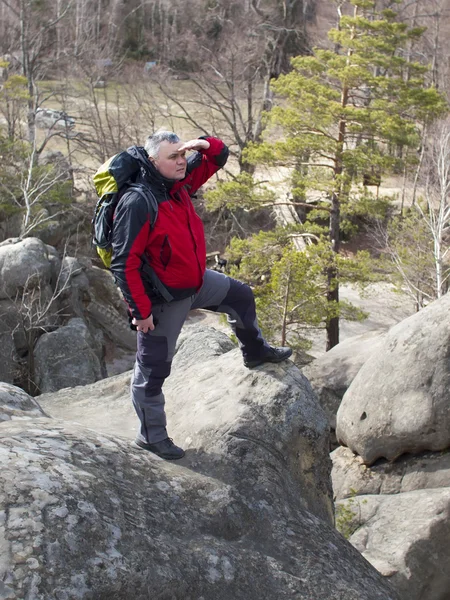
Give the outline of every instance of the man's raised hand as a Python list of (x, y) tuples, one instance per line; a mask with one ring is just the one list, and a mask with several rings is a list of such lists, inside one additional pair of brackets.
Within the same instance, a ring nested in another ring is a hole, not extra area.
[(201, 139), (194, 139), (186, 142), (179, 148), (178, 147), (178, 152), (180, 152), (192, 150), (208, 150), (210, 146), (210, 144), (207, 140)]

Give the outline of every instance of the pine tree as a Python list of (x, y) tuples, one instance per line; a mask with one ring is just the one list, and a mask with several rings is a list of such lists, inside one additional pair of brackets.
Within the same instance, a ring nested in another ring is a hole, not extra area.
[[(314, 244), (306, 244), (304, 250), (299, 253), (294, 244), (294, 240), (302, 236), (301, 228), (296, 227), (286, 228), (281, 227), (269, 232), (261, 232), (249, 238), (242, 240), (235, 238), (232, 242), (228, 252), (229, 262), (233, 265), (230, 274), (253, 286), (258, 312), (258, 320), (266, 338), (279, 345), (288, 345), (295, 350), (308, 350), (311, 345), (307, 335), (312, 331), (323, 329), (325, 323), (337, 315), (342, 315), (348, 320), (358, 320), (366, 318), (367, 314), (349, 303), (342, 301), (338, 304), (327, 301), (327, 279), (326, 266), (334, 256), (329, 244), (318, 238)], [(365, 284), (372, 280), (371, 261), (368, 253), (362, 251), (352, 261), (341, 255), (335, 256), (342, 282)]]
[[(447, 110), (446, 102), (436, 89), (426, 85), (427, 66), (408, 60), (406, 50), (411, 41), (419, 39), (424, 28), (411, 28), (396, 20), (396, 13), (390, 9), (378, 11), (374, 0), (351, 0), (342, 4), (352, 5), (353, 16), (340, 15), (338, 27), (328, 32), (335, 49), (315, 49), (311, 56), (293, 58), (291, 72), (278, 78), (272, 85), (276, 93), (283, 101), (268, 114), (269, 124), (283, 128), (283, 139), (275, 142), (266, 142), (250, 149), (248, 159), (257, 163), (290, 165), (294, 169), (292, 194), (295, 200), (303, 201), (308, 190), (320, 192), (323, 199), (313, 217), (327, 218), (329, 243), (334, 256), (327, 265), (327, 300), (336, 306), (339, 302), (339, 272), (336, 257), (340, 250), (343, 211), (349, 213), (353, 201), (362, 194), (363, 186), (379, 181), (382, 175), (395, 170), (400, 171), (413, 154), (406, 149), (419, 147), (421, 129)], [(327, 350), (339, 343), (339, 313), (327, 322)]]

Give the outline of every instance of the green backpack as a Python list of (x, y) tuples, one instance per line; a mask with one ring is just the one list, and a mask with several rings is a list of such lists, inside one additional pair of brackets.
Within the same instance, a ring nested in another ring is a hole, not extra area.
[(94, 184), (99, 198), (96, 204), (92, 221), (92, 242), (106, 267), (110, 268), (112, 256), (112, 241), (113, 219), (114, 212), (123, 194), (131, 189), (140, 194), (147, 202), (150, 219), (150, 227), (153, 228), (158, 214), (158, 202), (154, 196), (147, 187), (133, 182), (140, 171), (140, 162), (126, 151), (123, 151), (109, 159), (98, 169), (93, 178)]

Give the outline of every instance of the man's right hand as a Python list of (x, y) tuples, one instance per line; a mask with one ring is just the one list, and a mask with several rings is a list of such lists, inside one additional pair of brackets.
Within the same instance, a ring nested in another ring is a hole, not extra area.
[(146, 334), (149, 330), (152, 331), (156, 328), (155, 327), (153, 319), (153, 315), (150, 315), (147, 319), (141, 320), (140, 320), (133, 318), (132, 320), (132, 324), (136, 326), (137, 331), (140, 331)]

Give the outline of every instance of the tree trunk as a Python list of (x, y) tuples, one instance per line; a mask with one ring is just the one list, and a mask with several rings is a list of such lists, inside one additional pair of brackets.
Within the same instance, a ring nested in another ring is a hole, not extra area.
[[(332, 200), (332, 206), (330, 216), (330, 226), (329, 233), (333, 252), (338, 253), (340, 246), (340, 200), (338, 194), (334, 194)], [(327, 302), (335, 304), (339, 302), (339, 288), (338, 273), (335, 264), (328, 266), (327, 273)], [(339, 343), (339, 316), (328, 319), (326, 327), (327, 338), (326, 351), (328, 351)]]
[[(340, 207), (343, 194), (347, 193), (342, 178), (344, 170), (343, 159), (343, 155), (346, 133), (346, 121), (344, 117), (339, 120), (338, 137), (334, 162), (334, 176), (336, 184), (335, 190), (332, 196), (332, 205), (330, 215), (330, 221), (329, 234), (332, 251), (336, 254), (340, 252)], [(339, 302), (339, 275), (335, 262), (327, 268), (327, 300), (330, 304)], [(339, 315), (328, 320), (326, 327), (327, 337), (326, 350), (328, 351), (339, 343)], [(341, 108), (347, 107), (349, 96), (349, 88), (344, 84), (341, 94)], [(341, 6), (338, 2), (339, 30), (342, 16), (341, 10)], [(347, 64), (349, 64), (353, 51), (349, 48), (347, 56)], [(358, 7), (354, 6), (354, 18), (358, 13)], [(334, 50), (339, 53), (339, 47)]]
[(287, 275), (287, 281), (285, 293), (283, 310), (282, 323), (281, 346), (285, 346), (286, 344), (287, 319), (288, 307), (289, 296), (290, 290), (290, 268)]
[(21, 0), (20, 5), (20, 32), (21, 40), (22, 62), (22, 73), (27, 81), (27, 89), (28, 95), (27, 104), (28, 108), (27, 115), (28, 139), (33, 148), (35, 145), (35, 97), (34, 81), (30, 57), (29, 38), (28, 40), (29, 28), (28, 17), (31, 10), (29, 3), (25, 0)]

